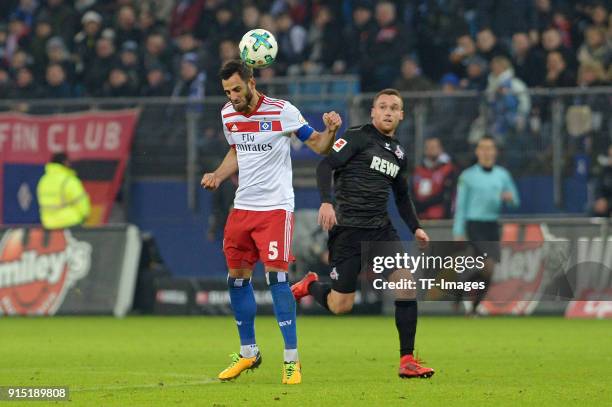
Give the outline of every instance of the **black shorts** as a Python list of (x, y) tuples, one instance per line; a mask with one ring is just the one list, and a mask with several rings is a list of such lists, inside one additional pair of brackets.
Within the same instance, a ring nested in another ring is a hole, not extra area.
[(497, 262), (500, 260), (500, 249), (499, 245), (500, 237), (500, 229), (497, 221), (467, 221), (466, 225), (467, 237), (469, 241), (474, 248), (478, 255), (483, 255), (486, 253), (487, 258), (490, 258)]
[(404, 248), (393, 225), (389, 224), (380, 228), (364, 228), (336, 226), (329, 232), (328, 246), (331, 271), (332, 289), (342, 293), (352, 293), (356, 291), (359, 273), (367, 265), (368, 253), (362, 253), (362, 242), (394, 242), (384, 245), (384, 250), (377, 246), (375, 255), (392, 255), (399, 252), (403, 252)]

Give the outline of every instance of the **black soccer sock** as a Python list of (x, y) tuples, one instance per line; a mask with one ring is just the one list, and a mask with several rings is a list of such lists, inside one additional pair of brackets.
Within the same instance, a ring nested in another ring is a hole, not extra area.
[(400, 346), (400, 356), (408, 355), (413, 353), (414, 347), (417, 323), (417, 302), (414, 300), (395, 300), (395, 321), (399, 336)]
[(319, 281), (315, 281), (310, 284), (308, 288), (308, 292), (312, 295), (316, 302), (328, 310), (329, 308), (327, 301), (327, 297), (331, 290), (331, 285), (328, 283), (324, 283)]

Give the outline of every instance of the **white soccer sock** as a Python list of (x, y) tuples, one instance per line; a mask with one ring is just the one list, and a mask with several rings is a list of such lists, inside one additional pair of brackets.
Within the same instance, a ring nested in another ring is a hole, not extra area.
[(251, 358), (256, 356), (259, 351), (258, 347), (255, 343), (250, 345), (245, 345), (240, 347), (240, 355), (245, 358)]
[(299, 360), (298, 357), (298, 353), (297, 349), (285, 349), (284, 352), (284, 361), (287, 362), (296, 362)]

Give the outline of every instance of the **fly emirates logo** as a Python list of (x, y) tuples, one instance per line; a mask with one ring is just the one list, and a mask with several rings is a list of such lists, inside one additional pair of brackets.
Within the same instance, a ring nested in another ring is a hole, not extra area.
[(242, 134), (241, 139), (242, 143), (236, 143), (235, 147), (237, 151), (246, 152), (266, 152), (271, 151), (273, 147), (271, 143), (255, 143), (255, 134)]

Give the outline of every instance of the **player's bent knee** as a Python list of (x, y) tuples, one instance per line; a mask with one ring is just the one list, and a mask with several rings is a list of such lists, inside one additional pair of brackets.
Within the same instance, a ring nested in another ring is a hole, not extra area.
[(252, 269), (244, 268), (240, 268), (242, 269), (229, 269), (228, 274), (230, 278), (239, 279), (246, 278), (250, 278), (252, 274)]
[(328, 298), (328, 306), (330, 311), (335, 314), (342, 314), (347, 313), (351, 311), (354, 303), (354, 294), (343, 294), (332, 292)]

